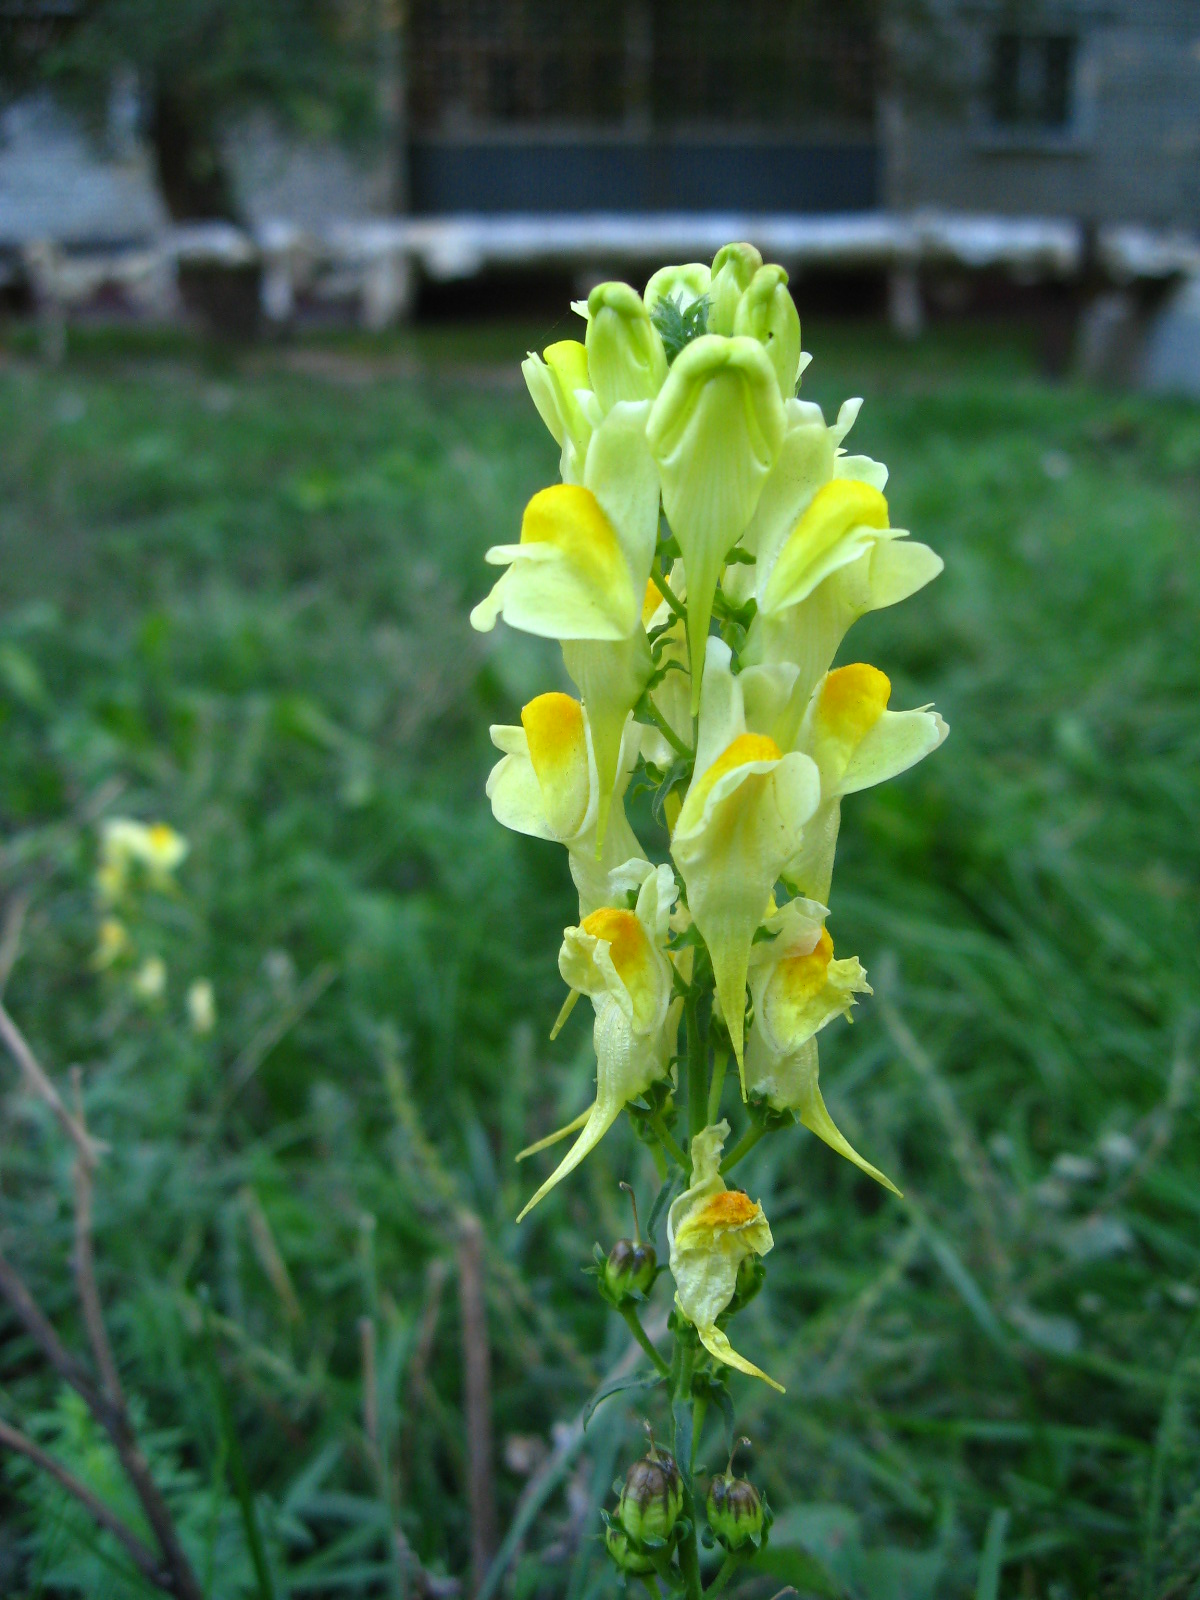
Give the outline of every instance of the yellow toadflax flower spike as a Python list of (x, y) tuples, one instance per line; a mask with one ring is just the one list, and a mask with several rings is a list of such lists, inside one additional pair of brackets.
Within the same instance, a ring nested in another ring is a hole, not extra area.
[(640, 887), (635, 911), (609, 906), (602, 907), (565, 932), (558, 965), (565, 982), (591, 998), (595, 1009), (594, 1042), (597, 1060), (597, 1095), (573, 1147), (518, 1215), (519, 1222), (565, 1177), (575, 1169), (614, 1123), (625, 1105), (667, 1074), (677, 1030), (680, 1001), (672, 999), (672, 976), (665, 945), (676, 888), (669, 866), (653, 868), (643, 861), (634, 867)]
[(719, 1173), (721, 1152), (730, 1126), (725, 1120), (696, 1134), (691, 1141), (692, 1185), (673, 1202), (668, 1213), (669, 1266), (676, 1285), (675, 1302), (680, 1312), (695, 1328), (702, 1344), (717, 1361), (760, 1379), (782, 1393), (784, 1387), (735, 1351), (717, 1321), (733, 1298), (740, 1264), (749, 1257), (766, 1255), (774, 1246), (770, 1228), (761, 1206), (742, 1191), (728, 1189)]

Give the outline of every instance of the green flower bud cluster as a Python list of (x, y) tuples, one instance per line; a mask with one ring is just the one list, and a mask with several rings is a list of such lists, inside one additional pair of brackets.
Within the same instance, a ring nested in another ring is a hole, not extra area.
[(620, 1186), (628, 1193), (633, 1213), (635, 1238), (619, 1238), (606, 1255), (598, 1244), (594, 1249), (595, 1266), (591, 1269), (597, 1278), (600, 1295), (615, 1309), (622, 1311), (645, 1299), (653, 1287), (659, 1271), (657, 1253), (653, 1245), (642, 1238), (634, 1193), (627, 1183)]
[(710, 1537), (730, 1554), (750, 1555), (764, 1547), (772, 1518), (768, 1503), (751, 1482), (728, 1471), (713, 1478), (706, 1499), (706, 1515)]
[(647, 1455), (631, 1465), (624, 1479), (613, 1485), (619, 1496), (616, 1516), (605, 1513), (607, 1551), (619, 1568), (628, 1574), (644, 1574), (664, 1567), (678, 1541), (690, 1531), (691, 1524), (684, 1516), (684, 1483), (673, 1456), (658, 1451), (653, 1442)]
[(648, 1294), (657, 1274), (657, 1253), (652, 1245), (624, 1238), (616, 1242), (605, 1259), (601, 1279), (607, 1297), (619, 1304), (629, 1299), (643, 1298)]

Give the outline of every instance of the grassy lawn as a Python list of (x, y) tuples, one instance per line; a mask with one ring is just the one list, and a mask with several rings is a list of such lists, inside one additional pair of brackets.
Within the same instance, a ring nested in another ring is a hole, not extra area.
[[(627, 1343), (578, 1269), (628, 1227), (617, 1179), (652, 1193), (650, 1163), (624, 1128), (518, 1230), (512, 1221), (532, 1182), (512, 1155), (586, 1103), (591, 1037), (581, 1009), (553, 1047), (558, 938), (576, 912), (564, 856), (494, 824), (482, 788), (493, 755), (486, 731), (558, 677), (554, 651), (510, 633), (473, 635), (465, 614), (489, 583), (482, 549), (514, 535), (525, 498), (556, 473), (555, 452), (521, 386), (514, 359), (564, 329), (496, 326), (219, 355), (172, 338), (80, 336), (62, 369), (44, 370), (20, 347), (0, 357), (0, 889), (33, 893), (5, 1001), (60, 1082), (80, 1063), (90, 1126), (113, 1147), (97, 1183), (96, 1244), (118, 1357), (197, 1563), (216, 1596), (260, 1595), (245, 1530), (252, 1509), (281, 1595), (394, 1594), (393, 1521), (429, 1570), (463, 1574), (469, 1560), (457, 1250), (466, 1211), (483, 1223), (501, 1527), (533, 1508), (508, 1583), (522, 1600), (614, 1594), (594, 1511), (639, 1443), (637, 1393), (598, 1409), (581, 1450), (546, 1454)], [(886, 669), (897, 707), (934, 700), (953, 730), (944, 750), (902, 779), (847, 803), (831, 923), (840, 953), (861, 955), (877, 992), (822, 1040), (822, 1080), (838, 1124), (906, 1190), (897, 1203), (802, 1130), (759, 1147), (740, 1171), (775, 1230), (766, 1289), (746, 1316), (744, 1348), (789, 1386), (785, 1401), (735, 1378), (754, 1473), (778, 1514), (765, 1572), (729, 1592), (849, 1594), (860, 1600), (1193, 1595), (1200, 1584), (1200, 1144), (1195, 1067), (1200, 1028), (1200, 410), (1042, 383), (1018, 329), (976, 329), (901, 348), (876, 328), (805, 326), (810, 398), (869, 397), (851, 444), (890, 463), (892, 519), (943, 553), (946, 574), (913, 602), (857, 625), (842, 654)], [(72, 1341), (70, 1152), (3, 1062), (0, 1242)], [(62, 1497), (9, 1461), (0, 1483), (0, 1593), (148, 1593)], [(176, 895), (148, 895), (132, 935), (168, 968), (162, 995), (139, 997), (128, 964), (97, 970), (96, 841), (99, 810), (172, 822), (191, 841)], [(104, 1494), (121, 1495), (106, 1448), (10, 1323), (0, 1320), (0, 1404)], [(363, 1318), (373, 1329), (378, 1449), (363, 1434)], [(216, 1028), (197, 1034), (184, 995), (199, 977), (214, 985)], [(700, 1459), (725, 1464), (717, 1418)]]

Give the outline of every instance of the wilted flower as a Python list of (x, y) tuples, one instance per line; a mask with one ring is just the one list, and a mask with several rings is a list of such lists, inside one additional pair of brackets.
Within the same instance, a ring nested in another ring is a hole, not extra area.
[(816, 1034), (835, 1018), (849, 1014), (858, 993), (872, 993), (858, 958), (834, 959), (832, 942), (824, 926), (825, 908), (813, 902), (795, 899), (766, 919), (764, 926), (770, 938), (755, 945), (751, 953), (750, 984), (755, 1014), (744, 1070), (745, 1093), (752, 1098), (761, 1098), (774, 1111), (793, 1111), (801, 1122), (831, 1147), (895, 1193), (895, 1185), (857, 1153), (834, 1124), (819, 1089)]
[(724, 1121), (693, 1136), (691, 1150), (693, 1167), (691, 1186), (672, 1203), (668, 1218), (670, 1268), (676, 1284), (675, 1302), (680, 1312), (694, 1326), (702, 1344), (717, 1361), (764, 1380), (782, 1393), (783, 1387), (734, 1350), (717, 1320), (729, 1305), (736, 1288), (739, 1266), (750, 1256), (763, 1256), (774, 1247), (770, 1228), (761, 1206), (742, 1191), (728, 1189), (719, 1172), (722, 1148), (730, 1130)]

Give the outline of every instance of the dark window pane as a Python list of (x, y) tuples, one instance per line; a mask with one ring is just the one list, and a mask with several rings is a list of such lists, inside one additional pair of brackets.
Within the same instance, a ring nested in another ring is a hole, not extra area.
[(1072, 93), (1076, 40), (1068, 34), (1034, 35), (1004, 32), (993, 38), (989, 87), (989, 109), (992, 121), (999, 127), (1043, 129), (1061, 129), (1068, 126), (1072, 115)]
[(1066, 34), (1045, 39), (1045, 63), (1042, 125), (1051, 128), (1063, 128), (1069, 123), (1071, 115), (1071, 93), (1075, 48), (1075, 40)]
[(409, 100), (413, 126), (419, 132), (451, 127), (554, 122), (614, 127), (648, 109), (656, 126), (668, 130), (688, 123), (767, 129), (815, 129), (827, 124), (870, 131), (877, 92), (876, 0), (766, 0), (575, 0), (568, 6), (552, 0), (411, 0), (409, 11)]

